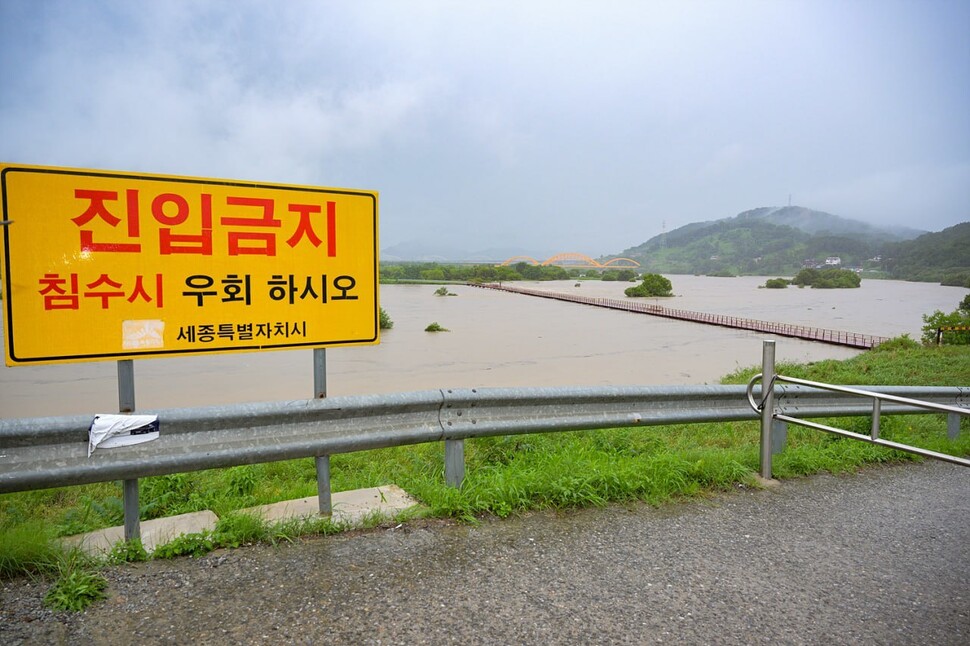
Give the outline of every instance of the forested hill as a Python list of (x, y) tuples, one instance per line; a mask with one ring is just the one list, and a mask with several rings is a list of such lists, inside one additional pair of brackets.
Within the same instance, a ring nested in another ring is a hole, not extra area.
[[(882, 258), (896, 257), (905, 259), (898, 267), (898, 277), (912, 280), (914, 267), (931, 270), (942, 268), (934, 264), (935, 237), (917, 247), (920, 251), (909, 251), (921, 232), (912, 229), (884, 228), (801, 207), (765, 207), (744, 212), (734, 217), (710, 222), (693, 223), (653, 238), (638, 246), (627, 249), (611, 257), (630, 257), (640, 262), (643, 270), (652, 272), (721, 275), (755, 274), (760, 275), (792, 275), (812, 261), (823, 264), (827, 258), (839, 257), (842, 267), (862, 267), (890, 272), (890, 266), (883, 264)], [(948, 253), (947, 267), (959, 267), (960, 252)], [(930, 276), (931, 271), (922, 279), (939, 280)]]
[(926, 231), (898, 227), (878, 227), (859, 221), (845, 218), (828, 213), (797, 206), (765, 207), (743, 212), (736, 217), (737, 220), (760, 220), (776, 225), (789, 226), (812, 235), (856, 237), (877, 240), (904, 240), (916, 238)]
[(946, 285), (964, 286), (970, 288), (970, 222), (964, 222), (936, 233), (928, 233), (913, 240), (886, 245), (883, 252), (884, 266), (892, 277), (906, 280), (940, 282)]

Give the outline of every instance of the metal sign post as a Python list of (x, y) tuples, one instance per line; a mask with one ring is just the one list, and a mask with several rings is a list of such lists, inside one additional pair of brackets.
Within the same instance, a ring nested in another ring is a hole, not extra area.
[(775, 372), (775, 341), (766, 339), (763, 343), (763, 352), (761, 390), (762, 409), (761, 414), (760, 470), (759, 471), (761, 477), (769, 480), (772, 479), (772, 451), (771, 442), (773, 415), (774, 411), (773, 391)]
[[(332, 515), (332, 506), (330, 476), (330, 455), (315, 456), (318, 491), (318, 506), (320, 515)], [(326, 365), (326, 348), (314, 348), (313, 353), (314, 379), (314, 399), (321, 399), (326, 398), (327, 394)]]
[[(123, 480), (124, 537), (126, 541), (130, 541), (140, 539), (140, 531), (139, 486), (138, 479)], [(119, 403), (119, 413), (128, 414), (135, 412), (135, 394), (133, 360), (119, 360), (117, 364)]]

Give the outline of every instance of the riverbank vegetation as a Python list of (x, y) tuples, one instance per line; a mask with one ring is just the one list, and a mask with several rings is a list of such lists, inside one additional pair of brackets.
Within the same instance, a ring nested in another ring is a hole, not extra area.
[(924, 325), (922, 329), (922, 341), (927, 344), (936, 343), (951, 345), (970, 345), (970, 294), (968, 294), (953, 312), (948, 313), (938, 310), (923, 316)]
[[(419, 499), (425, 507), (421, 514), (472, 521), (483, 515), (506, 516), (535, 509), (564, 509), (617, 502), (642, 501), (652, 505), (754, 485), (759, 456), (759, 423), (750, 421), (493, 437), (466, 441), (466, 480), (460, 489), (444, 485), (443, 447), (437, 443), (331, 456), (332, 487), (336, 491), (397, 484)], [(56, 581), (50, 601), (53, 607), (72, 608), (78, 596), (100, 597), (97, 565), (148, 558), (138, 544), (119, 546), (102, 562), (59, 548), (55, 538), (123, 524), (121, 482), (0, 495), (0, 578), (37, 572)], [(154, 558), (193, 554), (260, 541), (294, 541), (302, 532), (328, 533), (342, 529), (326, 519), (269, 526), (238, 512), (247, 507), (316, 495), (315, 467), (312, 458), (148, 478), (141, 480), (141, 516), (147, 519), (209, 509), (222, 518), (215, 532), (183, 537), (157, 550)], [(970, 346), (924, 346), (903, 337), (848, 360), (778, 365), (779, 374), (832, 383), (965, 386), (970, 382)], [(917, 456), (792, 426), (785, 450), (774, 458), (774, 473), (781, 479), (822, 472), (840, 473), (875, 464), (920, 460)], [(948, 441), (944, 416), (883, 416), (881, 433), (888, 439), (950, 454), (970, 455), (970, 428), (964, 420), (960, 438)], [(868, 418), (821, 421), (868, 434)], [(759, 369), (754, 367), (727, 376), (723, 383), (744, 384)]]
[(526, 280), (548, 281), (553, 280), (562, 280), (579, 277), (582, 273), (575, 270), (569, 271), (559, 266), (539, 266), (521, 262), (508, 266), (499, 266), (491, 264), (467, 264), (411, 263), (383, 263), (380, 268), (380, 282), (384, 284), (407, 283), (429, 283), (506, 282)]
[(392, 329), (394, 325), (393, 321), (387, 311), (382, 307), (379, 310), (379, 329), (383, 330), (387, 330)]
[[(581, 280), (594, 280), (622, 282), (634, 282), (637, 278), (637, 271), (630, 268), (613, 269), (583, 268), (566, 268), (558, 266), (544, 266), (521, 262), (506, 266), (490, 264), (461, 264), (410, 262), (383, 263), (380, 269), (380, 283), (385, 284), (414, 283), (440, 284), (457, 283), (482, 283), (526, 281)], [(440, 295), (447, 294), (436, 292)]]

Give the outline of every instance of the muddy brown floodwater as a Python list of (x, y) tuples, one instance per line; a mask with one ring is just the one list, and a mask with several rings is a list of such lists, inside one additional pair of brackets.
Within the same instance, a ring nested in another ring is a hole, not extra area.
[[(734, 369), (760, 364), (763, 334), (658, 318), (457, 285), (448, 287), (456, 296), (438, 297), (432, 285), (387, 285), (381, 287), (381, 303), (394, 321), (394, 328), (384, 333), (379, 346), (329, 349), (327, 353), (328, 393), (332, 396), (461, 387), (521, 387), (607, 385), (668, 385), (713, 383)], [(885, 336), (907, 333), (918, 339), (923, 315), (936, 309), (953, 311), (966, 293), (966, 289), (919, 283), (865, 280), (859, 290), (763, 289), (764, 277), (719, 278), (671, 275), (676, 297), (656, 300), (664, 306)], [(140, 410), (246, 402), (303, 399), (313, 396), (312, 352), (304, 350), (145, 360), (135, 362), (136, 402)], [(110, 361), (61, 365), (0, 368), (0, 418), (112, 412), (117, 409), (116, 364)], [(778, 338), (778, 360), (811, 361), (852, 357), (860, 351), (820, 343)], [(628, 283), (559, 281), (527, 284), (535, 288), (621, 298)], [(424, 328), (435, 321), (450, 332), (427, 333)]]

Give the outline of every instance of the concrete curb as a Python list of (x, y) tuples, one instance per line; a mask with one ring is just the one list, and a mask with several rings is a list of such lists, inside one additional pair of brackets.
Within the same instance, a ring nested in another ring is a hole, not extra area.
[[(391, 519), (398, 514), (420, 504), (395, 484), (378, 487), (340, 492), (332, 494), (332, 512), (331, 519), (336, 523), (354, 525), (377, 514)], [(315, 496), (240, 510), (244, 513), (255, 513), (268, 522), (278, 522), (288, 520), (318, 516), (318, 497)]]
[[(391, 518), (420, 504), (396, 484), (378, 487), (340, 492), (332, 495), (332, 519), (335, 523), (353, 527), (376, 515)], [(206, 510), (187, 514), (145, 521), (140, 524), (142, 545), (149, 554), (159, 546), (169, 542), (182, 535), (214, 531), (219, 519), (212, 511)], [(242, 513), (252, 513), (271, 523), (294, 519), (318, 516), (318, 497), (305, 498), (244, 509)], [(63, 538), (62, 542), (67, 546), (76, 546), (86, 553), (95, 556), (102, 556), (110, 552), (114, 545), (124, 541), (124, 526), (119, 526)]]
[[(210, 510), (203, 511), (146, 521), (140, 523), (142, 545), (148, 553), (153, 552), (158, 546), (171, 541), (181, 535), (214, 530), (219, 518)], [(62, 539), (64, 544), (79, 547), (82, 551), (95, 556), (107, 554), (116, 543), (124, 542), (124, 526), (118, 526)]]

